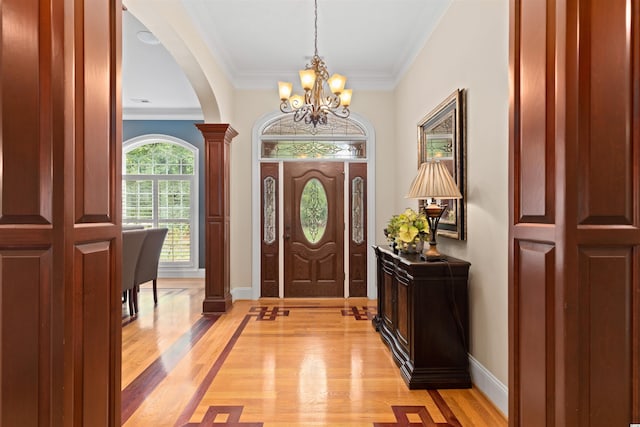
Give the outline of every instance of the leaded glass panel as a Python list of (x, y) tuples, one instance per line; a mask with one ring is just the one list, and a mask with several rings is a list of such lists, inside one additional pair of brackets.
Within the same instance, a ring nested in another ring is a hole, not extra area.
[(361, 159), (367, 159), (366, 144), (367, 138), (365, 130), (356, 122), (349, 118), (345, 119), (334, 117), (325, 125), (314, 126), (303, 122), (295, 122), (291, 115), (285, 115), (274, 120), (265, 127), (261, 135), (261, 158), (266, 159), (334, 159), (338, 160)]
[(344, 136), (366, 136), (365, 130), (359, 124), (352, 120), (335, 117), (331, 117), (327, 124), (319, 124), (315, 126), (311, 124), (307, 124), (302, 121), (298, 122), (294, 121), (292, 115), (285, 115), (274, 120), (266, 126), (262, 133), (263, 136), (276, 135), (305, 135), (328, 136), (333, 136), (337, 135)]
[(276, 202), (275, 179), (270, 176), (264, 179), (263, 186), (263, 191), (264, 209), (263, 213), (264, 217), (263, 220), (264, 234), (263, 239), (266, 244), (271, 244), (275, 242), (276, 238)]
[(317, 178), (312, 178), (306, 184), (302, 191), (300, 203), (300, 219), (303, 232), (308, 241), (313, 244), (318, 243), (324, 235), (328, 219), (328, 205), (326, 192), (321, 182)]
[(352, 239), (355, 244), (362, 244), (364, 241), (364, 182), (361, 177), (357, 177), (352, 180), (352, 211), (351, 213), (352, 217), (351, 221), (352, 225)]
[(345, 142), (337, 141), (307, 141), (280, 140), (276, 141), (262, 141), (262, 158), (287, 159), (305, 159), (309, 158), (328, 159), (362, 159), (366, 158), (366, 145), (364, 141), (349, 141)]
[(433, 128), (429, 129), (425, 132), (426, 144), (426, 152), (427, 158), (435, 157), (438, 158), (448, 158), (453, 156), (453, 145), (454, 141), (453, 136), (453, 130), (455, 119), (454, 111), (452, 111), (445, 116), (439, 124)]

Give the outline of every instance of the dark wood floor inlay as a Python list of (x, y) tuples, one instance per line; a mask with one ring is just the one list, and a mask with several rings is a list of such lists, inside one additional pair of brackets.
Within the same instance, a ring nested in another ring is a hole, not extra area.
[[(447, 421), (443, 423), (435, 421), (425, 406), (392, 406), (392, 410), (397, 422), (385, 423), (374, 423), (374, 427), (461, 427), (461, 425), (444, 400), (436, 390), (429, 390), (429, 393), (440, 411)], [(412, 414), (416, 416), (411, 417)]]
[[(197, 423), (190, 423), (184, 424), (184, 427), (210, 426), (231, 427), (263, 427), (263, 422), (240, 422), (240, 417), (244, 408), (243, 406), (210, 406), (207, 411), (201, 422)], [(218, 415), (221, 415), (227, 420), (223, 421), (216, 421)]]
[(456, 417), (443, 398), (437, 390), (428, 390), (428, 392), (431, 397), (436, 404), (438, 408), (445, 418), (449, 424), (453, 427), (462, 427), (460, 423)]
[(250, 313), (257, 313), (256, 321), (274, 321), (277, 317), (282, 316), (289, 316), (290, 310), (284, 310), (279, 307), (274, 307), (272, 308), (259, 306), (255, 306), (250, 308)]
[(374, 316), (376, 311), (375, 307), (364, 306), (360, 307), (353, 306), (348, 309), (341, 310), (343, 316), (353, 316), (357, 320), (372, 320)]
[(241, 334), (252, 317), (252, 314), (247, 314), (242, 321), (212, 366), (204, 379), (192, 397), (175, 424), (176, 427), (181, 427), (188, 423), (195, 410), (209, 388)]
[(121, 417), (121, 424), (125, 423), (139, 407), (147, 396), (149, 396), (167, 375), (204, 335), (217, 320), (219, 319), (220, 315), (209, 315), (202, 317), (196, 321), (192, 327), (177, 340), (159, 357), (152, 363), (134, 380), (122, 391), (121, 398), (122, 402)]

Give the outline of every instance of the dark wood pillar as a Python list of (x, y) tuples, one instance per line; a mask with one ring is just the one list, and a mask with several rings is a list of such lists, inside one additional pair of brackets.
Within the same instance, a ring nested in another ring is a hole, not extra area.
[(2, 0), (0, 11), (0, 133), (0, 349), (0, 426), (114, 426), (120, 424), (121, 321), (120, 248), (120, 178), (121, 138), (120, 79), (121, 2), (117, 0), (94, 2), (83, 0)]
[(509, 426), (608, 427), (640, 422), (640, 0), (510, 0), (510, 69), (511, 75), (510, 162), (509, 375)]
[(226, 312), (231, 306), (230, 281), (230, 158), (230, 144), (232, 140), (238, 133), (228, 124), (196, 124), (204, 136), (205, 146), (205, 248), (206, 255), (205, 268), (205, 298), (203, 302), (203, 313)]

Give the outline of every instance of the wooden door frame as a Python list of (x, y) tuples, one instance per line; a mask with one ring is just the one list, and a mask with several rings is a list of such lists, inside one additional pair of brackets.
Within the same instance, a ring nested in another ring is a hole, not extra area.
[[(260, 144), (262, 132), (267, 125), (274, 119), (282, 116), (282, 112), (274, 112), (264, 116), (254, 124), (252, 135), (252, 204), (254, 208), (252, 212), (252, 242), (261, 242), (261, 212), (260, 208), (261, 193), (260, 170)], [(375, 130), (368, 120), (357, 114), (351, 113), (350, 118), (360, 125), (366, 131), (367, 141), (367, 158), (359, 161), (367, 164), (367, 241), (371, 244), (376, 241), (375, 192), (376, 169), (375, 164)], [(260, 286), (260, 253), (261, 245), (256, 243), (252, 247), (252, 279), (251, 288), (234, 289), (233, 299), (259, 299), (261, 295)], [(369, 246), (367, 257), (367, 297), (375, 300), (377, 293), (375, 278), (376, 265), (373, 249)], [(345, 257), (346, 282), (348, 285), (348, 257)], [(349, 174), (345, 171), (345, 182), (349, 181)], [(282, 161), (278, 161), (280, 172), (282, 172)], [(348, 232), (344, 244), (348, 244)], [(345, 206), (349, 206), (348, 200), (345, 199)], [(348, 288), (345, 292), (345, 297), (348, 296)], [(282, 239), (281, 232), (277, 239)], [(281, 255), (283, 249), (281, 245), (280, 250)], [(282, 188), (278, 188), (281, 194)], [(269, 161), (274, 162), (274, 158)], [(344, 197), (348, 197), (347, 192)]]

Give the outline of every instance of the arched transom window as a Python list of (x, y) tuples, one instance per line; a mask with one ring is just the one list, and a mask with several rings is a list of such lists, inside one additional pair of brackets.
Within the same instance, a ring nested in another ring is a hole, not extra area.
[(333, 159), (338, 160), (365, 159), (367, 155), (366, 148), (367, 138), (365, 130), (353, 120), (334, 117), (325, 125), (314, 126), (303, 122), (294, 122), (292, 115), (284, 115), (273, 120), (264, 127), (261, 136), (261, 151), (260, 155), (262, 159), (280, 159), (284, 160), (305, 159)]

